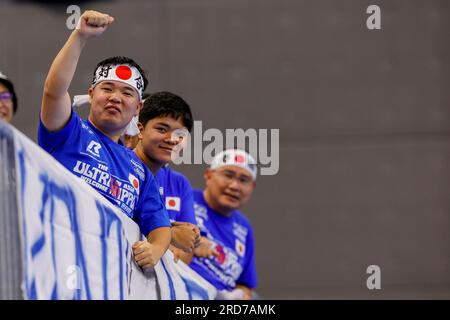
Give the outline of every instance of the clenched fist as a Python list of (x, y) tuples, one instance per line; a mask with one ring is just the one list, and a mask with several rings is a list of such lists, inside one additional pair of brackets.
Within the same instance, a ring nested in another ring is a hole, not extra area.
[(114, 20), (114, 18), (106, 14), (91, 10), (87, 10), (81, 15), (79, 23), (77, 27), (78, 32), (82, 35), (86, 37), (96, 36), (101, 35)]
[(144, 269), (154, 267), (161, 257), (161, 255), (157, 249), (154, 245), (147, 241), (137, 241), (132, 247), (135, 260), (138, 265)]
[(197, 226), (190, 223), (184, 222), (173, 222), (171, 230), (172, 232), (172, 244), (176, 247), (188, 253), (191, 253), (198, 243), (200, 236), (200, 232)]

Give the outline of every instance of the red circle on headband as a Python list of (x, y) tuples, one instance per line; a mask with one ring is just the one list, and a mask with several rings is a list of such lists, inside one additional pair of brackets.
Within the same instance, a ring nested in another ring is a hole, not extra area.
[(244, 163), (244, 157), (241, 155), (236, 155), (235, 158), (235, 162), (238, 163)]
[(131, 69), (127, 66), (121, 66), (117, 67), (115, 72), (117, 77), (123, 80), (127, 80), (131, 78), (132, 73)]

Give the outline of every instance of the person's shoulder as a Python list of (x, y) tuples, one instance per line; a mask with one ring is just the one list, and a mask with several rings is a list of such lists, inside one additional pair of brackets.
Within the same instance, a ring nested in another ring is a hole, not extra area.
[[(50, 130), (46, 127), (41, 118), (41, 116), (39, 116), (39, 131), (42, 131), (47, 132), (52, 135), (63, 133), (66, 131), (71, 132), (69, 131), (73, 130), (76, 125), (79, 124), (83, 125), (83, 121), (77, 113), (73, 110), (72, 110), (70, 115), (68, 118), (66, 123), (60, 129), (56, 130)], [(80, 128), (84, 128), (81, 125)]]
[(38, 135), (38, 144), (47, 151), (51, 153), (56, 150), (64, 148), (64, 146), (73, 147), (71, 146), (76, 145), (81, 141), (87, 138), (83, 130), (83, 122), (76, 112), (72, 110), (71, 114), (65, 125), (59, 129), (54, 131), (49, 130), (43, 123), (41, 118), (39, 116)]
[(234, 228), (236, 232), (240, 232), (248, 241), (254, 241), (254, 233), (252, 225), (249, 219), (243, 214), (239, 211), (235, 209), (234, 215), (235, 213)]
[(178, 171), (168, 166), (161, 168), (160, 170), (164, 171), (167, 175), (180, 180), (187, 181), (189, 182), (185, 175)]
[(234, 210), (233, 214), (235, 215), (236, 222), (237, 222), (242, 225), (250, 229), (251, 231), (252, 227), (250, 220), (242, 213), (242, 212), (238, 210)]
[[(107, 140), (101, 137), (105, 134), (100, 134), (98, 129), (97, 129), (90, 123), (88, 119), (85, 119), (81, 118), (73, 109), (70, 122), (72, 122), (76, 123), (82, 135), (81, 139), (88, 140), (95, 140), (99, 143), (104, 145), (106, 141)], [(116, 142), (112, 142), (107, 144), (112, 144)]]
[(185, 175), (180, 172), (173, 169), (169, 167), (165, 167), (161, 169), (164, 170), (169, 179), (174, 179), (172, 180), (176, 181), (186, 187), (192, 188), (191, 184), (189, 180)]
[(119, 149), (126, 154), (132, 159), (140, 161), (138, 162), (142, 164), (143, 164), (142, 162), (135, 153), (132, 149), (128, 148), (127, 147), (123, 145), (118, 143)]
[(134, 151), (130, 149), (123, 145), (123, 144), (108, 140), (109, 139), (103, 139), (112, 147), (112, 151), (115, 152), (120, 153), (120, 157), (124, 157), (130, 159), (130, 161), (134, 162), (136, 165), (144, 170), (145, 165), (142, 162), (134, 152)]
[(196, 201), (196, 202), (200, 200), (203, 200), (203, 190), (199, 189), (193, 189), (193, 193), (194, 201)]
[(130, 162), (131, 165), (134, 171), (139, 177), (140, 180), (145, 184), (154, 179), (153, 175), (150, 170), (139, 158), (134, 152), (134, 151), (124, 146), (120, 146), (122, 147), (122, 152), (129, 158)]

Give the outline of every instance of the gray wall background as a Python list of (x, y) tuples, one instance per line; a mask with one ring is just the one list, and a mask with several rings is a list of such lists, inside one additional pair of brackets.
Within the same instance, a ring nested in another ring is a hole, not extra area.
[[(65, 27), (67, 4), (78, 4), (83, 9), (92, 8), (115, 16), (116, 21), (106, 34), (90, 42), (83, 52), (71, 90), (72, 95), (86, 92), (93, 69), (99, 60), (112, 55), (129, 55), (142, 65), (150, 74), (150, 91), (167, 90), (180, 94), (191, 104), (196, 120), (203, 120), (203, 128), (280, 128), (280, 170), (277, 175), (259, 177), (253, 198), (243, 210), (254, 225), (260, 286), (258, 290), (263, 297), (292, 299), (313, 298), (450, 298), (450, 115), (449, 68), (450, 2), (445, 0), (376, 0), (137, 0), (129, 1), (65, 2), (59, 5), (28, 1), (2, 1), (0, 12), (0, 69), (15, 82), (20, 104), (14, 125), (35, 140), (43, 82), (52, 60), (71, 32)], [(366, 28), (366, 8), (372, 4), (380, 5), (382, 13), (382, 30), (372, 32)], [(372, 264), (381, 266), (382, 290), (369, 291), (366, 287), (366, 267)], [(204, 165), (189, 165), (180, 168), (191, 180), (194, 187), (202, 187)]]

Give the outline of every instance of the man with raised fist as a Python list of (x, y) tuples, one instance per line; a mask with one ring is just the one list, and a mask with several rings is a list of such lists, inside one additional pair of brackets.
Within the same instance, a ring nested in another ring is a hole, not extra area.
[(74, 75), (81, 52), (88, 40), (103, 33), (114, 21), (114, 17), (95, 11), (86, 11), (80, 18), (78, 27), (72, 32), (67, 41), (54, 60), (46, 78), (42, 100), (38, 138), (39, 144), (74, 174), (88, 183), (108, 200), (137, 222), (143, 234), (147, 236), (147, 241), (136, 242), (133, 247), (136, 262), (143, 268), (153, 267), (167, 249), (171, 241), (170, 222), (152, 174), (133, 152), (120, 144), (119, 139), (132, 118), (139, 113), (142, 106), (142, 94), (148, 83), (145, 73), (137, 63), (126, 57), (114, 57), (103, 60), (96, 67), (91, 85), (88, 90), (90, 106), (90, 112), (87, 120), (83, 121), (72, 109), (68, 90)]

